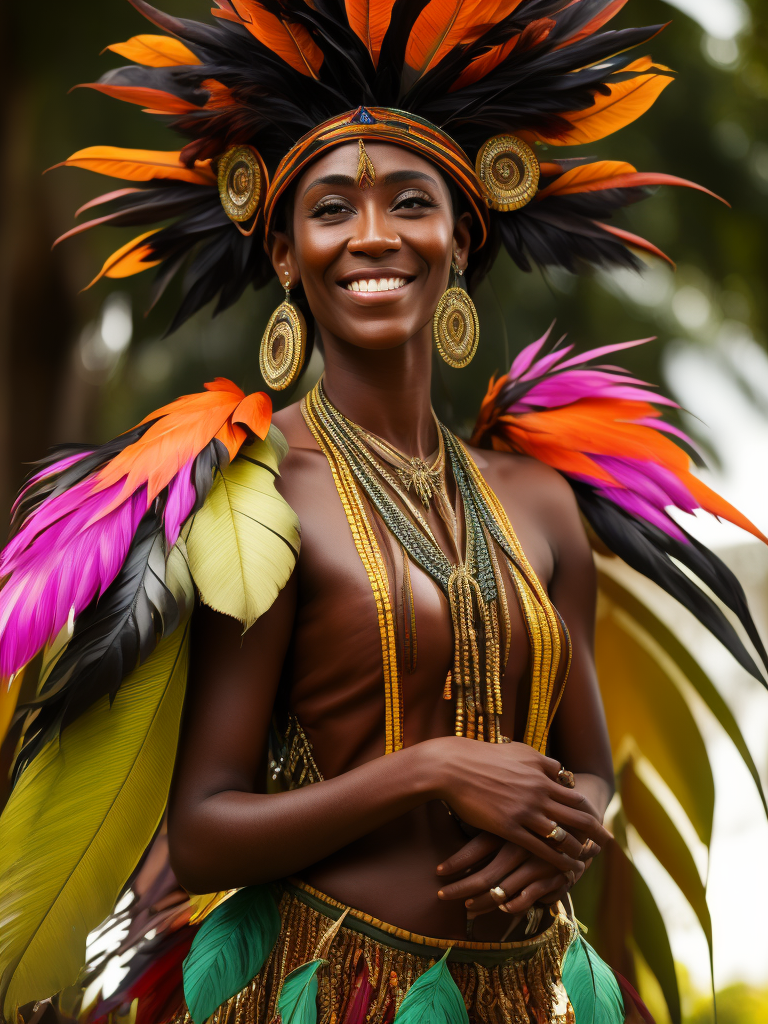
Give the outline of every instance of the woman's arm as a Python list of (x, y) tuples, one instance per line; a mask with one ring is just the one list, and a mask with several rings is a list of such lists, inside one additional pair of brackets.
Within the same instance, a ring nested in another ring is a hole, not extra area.
[(193, 892), (206, 892), (269, 881), (298, 872), (418, 805), (433, 799), (447, 799), (465, 820), (525, 846), (567, 871), (575, 862), (540, 839), (554, 814), (568, 828), (585, 830), (600, 844), (603, 831), (593, 816), (578, 809), (579, 798), (555, 782), (558, 764), (521, 744), (491, 745), (455, 737), (431, 740), (373, 760), (335, 778), (290, 792), (269, 795), (265, 792), (268, 732), (282, 667), (292, 632), (297, 586), (295, 573), (270, 610), (242, 637), (238, 623), (201, 606), (195, 613), (189, 685), (169, 810), (169, 839), (172, 864), (181, 882)]

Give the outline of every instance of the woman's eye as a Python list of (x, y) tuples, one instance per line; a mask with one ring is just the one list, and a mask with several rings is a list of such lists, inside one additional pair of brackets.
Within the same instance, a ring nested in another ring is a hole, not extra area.
[(409, 210), (434, 206), (435, 204), (429, 196), (423, 193), (409, 193), (400, 197), (395, 204), (394, 209)]
[(349, 212), (348, 207), (341, 203), (337, 202), (332, 202), (318, 206), (313, 210), (311, 215), (312, 217), (333, 216), (342, 213)]

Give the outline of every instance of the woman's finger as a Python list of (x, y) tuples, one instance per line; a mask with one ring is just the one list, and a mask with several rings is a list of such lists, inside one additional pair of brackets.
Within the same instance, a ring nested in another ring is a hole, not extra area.
[(464, 871), (495, 852), (503, 845), (504, 840), (487, 832), (481, 832), (467, 843), (459, 850), (437, 866), (437, 873), (442, 876), (449, 877)]
[[(552, 829), (552, 822), (543, 816), (533, 823), (532, 828), (516, 826), (512, 826), (509, 831), (509, 839), (544, 861), (563, 872), (576, 869), (580, 862), (564, 853), (549, 841), (542, 838)], [(548, 823), (548, 828), (543, 830), (543, 823)]]
[(570, 887), (569, 879), (561, 873), (534, 880), (530, 883), (516, 896), (500, 907), (504, 912), (513, 914), (523, 912), (555, 888)]
[(506, 843), (489, 864), (477, 871), (455, 882), (442, 886), (438, 893), (439, 898), (448, 900), (453, 899), (465, 899), (487, 893), (498, 883), (499, 879), (507, 875), (527, 859), (531, 855), (526, 851), (510, 843)]
[(543, 809), (547, 815), (554, 819), (568, 831), (579, 831), (599, 845), (602, 849), (612, 837), (610, 832), (594, 817), (590, 814), (567, 806), (559, 806), (552, 803), (547, 805)]

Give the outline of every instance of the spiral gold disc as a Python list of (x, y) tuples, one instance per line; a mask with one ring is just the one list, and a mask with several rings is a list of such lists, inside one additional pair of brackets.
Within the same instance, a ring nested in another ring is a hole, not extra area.
[(305, 357), (306, 324), (302, 313), (293, 304), (284, 301), (273, 313), (267, 325), (261, 342), (259, 359), (261, 373), (268, 386), (274, 390), (283, 390), (295, 381), (302, 368)]
[(465, 367), (475, 355), (479, 341), (479, 323), (476, 308), (466, 291), (457, 287), (447, 288), (440, 299), (433, 320), (433, 339), (440, 355), (447, 364), (458, 369)]
[(262, 174), (259, 162), (252, 149), (247, 146), (237, 146), (230, 149), (219, 159), (218, 170), (218, 187), (221, 203), (228, 217), (233, 221), (242, 222), (250, 219), (258, 207), (262, 190)]
[(484, 186), (488, 205), (494, 209), (502, 211), (511, 211), (525, 206), (537, 193), (540, 174), (539, 162), (533, 150), (523, 140), (511, 135), (498, 135), (487, 140), (480, 149), (476, 161), (476, 172)]

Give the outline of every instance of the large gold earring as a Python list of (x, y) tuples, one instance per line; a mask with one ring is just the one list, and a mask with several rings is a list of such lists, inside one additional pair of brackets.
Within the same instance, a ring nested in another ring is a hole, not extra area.
[(274, 390), (283, 390), (289, 387), (297, 378), (303, 366), (306, 350), (306, 322), (301, 312), (290, 300), (290, 287), (286, 279), (285, 287), (285, 299), (270, 317), (261, 341), (259, 358), (261, 374), (269, 387)]
[(453, 276), (453, 284), (446, 289), (439, 301), (433, 319), (433, 336), (438, 353), (447, 364), (455, 368), (462, 368), (467, 366), (476, 353), (479, 341), (479, 322), (475, 305), (463, 285), (463, 274), (459, 269), (455, 256), (451, 264)]

